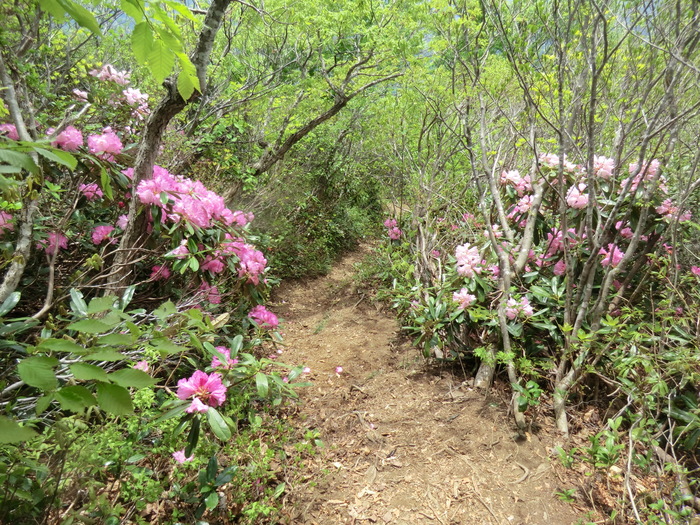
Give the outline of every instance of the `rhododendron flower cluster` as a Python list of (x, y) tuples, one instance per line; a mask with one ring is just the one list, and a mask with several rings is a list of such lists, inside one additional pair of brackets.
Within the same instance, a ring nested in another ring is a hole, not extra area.
[(513, 320), (520, 316), (529, 317), (533, 315), (534, 313), (532, 306), (531, 306), (527, 297), (523, 296), (519, 301), (512, 297), (507, 300), (505, 311), (505, 314), (508, 319)]
[(172, 453), (172, 455), (176, 462), (180, 464), (185, 464), (183, 463), (188, 462), (194, 459), (194, 454), (192, 454), (188, 457), (185, 456), (185, 449), (181, 449), (183, 450), (176, 451)]
[(457, 246), (456, 251), (457, 267), (457, 271), (460, 276), (471, 278), (477, 273), (481, 273), (481, 259), (477, 247), (467, 243), (463, 245)]
[(458, 303), (458, 308), (463, 309), (467, 308), (476, 301), (476, 295), (470, 294), (466, 288), (463, 288), (457, 292), (453, 293), (453, 300)]
[(238, 274), (240, 278), (247, 278), (247, 281), (256, 285), (259, 284), (259, 277), (266, 270), (267, 261), (263, 254), (253, 246), (244, 242), (242, 239), (234, 239), (227, 233), (227, 241), (221, 244), (222, 252), (235, 254), (239, 259)]
[(221, 375), (217, 373), (208, 374), (197, 369), (190, 378), (178, 380), (177, 397), (182, 400), (192, 399), (192, 403), (185, 411), (189, 413), (198, 412), (207, 412), (210, 407), (216, 407), (220, 406), (225, 402), (226, 396), (226, 388), (223, 384)]
[(587, 207), (589, 200), (588, 192), (586, 194), (587, 185), (583, 183), (579, 183), (578, 185), (573, 186), (569, 189), (566, 197), (566, 201), (569, 206), (575, 209), (582, 209)]
[[(241, 212), (236, 214), (226, 207), (223, 197), (209, 190), (200, 182), (170, 174), (167, 170), (159, 166), (154, 166), (152, 179), (140, 181), (136, 193), (141, 203), (154, 205), (163, 209), (165, 218), (173, 222), (183, 220), (198, 228), (209, 228), (214, 221), (220, 221), (227, 225), (240, 224), (248, 218)], [(168, 200), (164, 205), (161, 199), (161, 193), (167, 194)]]
[(521, 176), (518, 170), (504, 171), (501, 174), (500, 182), (505, 185), (510, 184), (515, 188), (519, 197), (523, 197), (525, 193), (532, 190), (531, 178), (529, 174)]
[(205, 293), (208, 301), (212, 304), (221, 304), (221, 296), (217, 286), (211, 286), (208, 282), (203, 282), (200, 286), (199, 290)]
[(624, 256), (624, 254), (616, 244), (611, 243), (607, 245), (607, 249), (604, 247), (600, 249), (599, 254), (604, 256), (600, 264), (605, 267), (608, 266), (616, 267), (622, 260)]
[(0, 211), (0, 237), (7, 231), (14, 231), (13, 215), (9, 213), (4, 211)]
[(202, 271), (209, 271), (215, 274), (221, 273), (225, 269), (225, 264), (221, 258), (217, 257), (207, 256), (204, 263), (199, 266)]
[(151, 273), (149, 279), (153, 281), (164, 280), (170, 279), (171, 273), (167, 265), (154, 265), (151, 270)]
[(276, 329), (279, 324), (279, 320), (275, 314), (267, 310), (265, 306), (261, 305), (257, 305), (248, 313), (248, 317), (253, 320), (256, 324), (262, 328), (271, 329)]
[(402, 236), (403, 232), (398, 227), (398, 223), (394, 218), (389, 218), (384, 221), (384, 226), (388, 229), (387, 234), (391, 240), (398, 240)]
[(37, 249), (44, 249), (47, 255), (53, 255), (60, 249), (67, 249), (68, 245), (68, 240), (66, 236), (58, 232), (50, 232), (47, 239), (37, 242)]
[(90, 135), (88, 138), (88, 149), (91, 153), (100, 157), (106, 160), (113, 160), (113, 156), (121, 153), (123, 146), (118, 136), (109, 128), (105, 128), (102, 134), (98, 135)]
[(78, 189), (84, 196), (87, 200), (92, 201), (103, 197), (103, 192), (96, 183), (90, 183), (88, 184), (81, 184)]
[(72, 93), (75, 99), (82, 102), (88, 102), (88, 95), (87, 91), (81, 90), (76, 88), (72, 90)]
[(97, 226), (93, 229), (91, 238), (94, 245), (98, 245), (108, 238), (111, 233), (115, 228), (109, 225), (105, 225), (101, 226)]
[(104, 64), (100, 70), (93, 69), (89, 73), (90, 75), (95, 77), (102, 81), (111, 81), (121, 85), (126, 85), (130, 83), (129, 76), (130, 78), (130, 73), (126, 71), (119, 71), (110, 64)]
[(0, 135), (4, 135), (8, 138), (12, 140), (19, 140), (19, 136), (15, 125), (7, 123), (3, 123), (5, 124), (0, 124)]
[[(79, 147), (83, 146), (84, 140), (81, 131), (73, 126), (67, 126), (55, 139), (51, 144), (52, 146), (60, 148), (66, 151), (76, 151)], [(49, 136), (53, 133), (53, 128), (46, 131)]]
[(144, 360), (142, 360), (137, 362), (133, 365), (134, 370), (135, 369), (140, 370), (146, 373), (148, 373), (150, 369), (149, 366), (148, 362)]
[[(630, 185), (629, 190), (629, 194), (634, 194), (637, 190), (639, 185), (644, 181), (651, 181), (657, 176), (660, 168), (660, 163), (657, 159), (653, 159), (650, 163), (643, 162), (641, 169), (638, 163), (631, 163), (629, 166), (629, 172), (633, 177), (630, 183), (630, 178), (625, 178), (621, 183), (619, 190), (621, 194), (629, 182)], [(665, 194), (669, 193), (666, 183), (666, 178), (662, 175), (658, 175), (658, 188)]]
[(219, 356), (215, 356), (212, 358), (211, 367), (214, 368), (219, 368), (230, 369), (234, 367), (239, 362), (238, 359), (231, 359), (230, 352), (231, 352), (229, 348), (222, 346), (214, 347), (218, 353), (222, 354), (223, 360), (222, 362)]
[(593, 170), (595, 175), (604, 180), (609, 180), (612, 176), (615, 166), (614, 159), (607, 158), (604, 156), (594, 156), (593, 161)]

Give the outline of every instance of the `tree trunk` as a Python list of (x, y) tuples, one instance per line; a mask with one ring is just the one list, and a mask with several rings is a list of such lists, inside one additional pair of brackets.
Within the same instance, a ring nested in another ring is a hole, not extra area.
[[(189, 103), (181, 97), (177, 89), (175, 80), (171, 78), (164, 82), (166, 93), (148, 119), (140, 142), (135, 164), (132, 186), (132, 196), (129, 207), (128, 221), (109, 274), (111, 279), (106, 285), (106, 294), (122, 291), (132, 280), (132, 264), (138, 251), (146, 240), (144, 217), (139, 217), (140, 208), (135, 191), (140, 182), (151, 177), (164, 132), (171, 119)], [(196, 69), (202, 93), (206, 91), (206, 71), (214, 41), (226, 11), (232, 0), (213, 0), (207, 12), (197, 45), (191, 59)], [(200, 95), (196, 91), (193, 97)]]

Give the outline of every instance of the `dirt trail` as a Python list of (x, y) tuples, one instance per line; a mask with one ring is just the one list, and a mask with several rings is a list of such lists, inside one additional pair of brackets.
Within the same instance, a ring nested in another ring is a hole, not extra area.
[[(549, 458), (547, 436), (533, 435), (519, 443), (515, 441), (501, 400), (474, 391), (451, 372), (430, 369), (409, 344), (399, 342), (397, 324), (391, 312), (383, 312), (352, 287), (353, 265), (363, 257), (366, 249), (351, 254), (336, 265), (330, 275), (312, 281), (288, 283), (278, 291), (274, 310), (285, 320), (286, 362), (309, 365), (314, 386), (302, 392), (301, 425), (319, 430), (326, 450), (311, 462), (307, 480), (290, 487), (293, 504), (288, 511), (289, 523), (308, 524), (502, 524), (574, 524), (580, 515), (554, 495), (568, 486), (560, 481)], [(334, 372), (341, 365), (343, 373)]]

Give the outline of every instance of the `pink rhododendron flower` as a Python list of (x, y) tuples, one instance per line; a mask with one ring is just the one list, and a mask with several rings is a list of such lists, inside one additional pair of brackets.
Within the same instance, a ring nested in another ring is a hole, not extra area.
[(91, 236), (93, 244), (98, 245), (108, 238), (110, 234), (115, 228), (112, 226), (106, 225), (98, 226), (94, 228), (92, 232), (92, 236)]
[(150, 95), (142, 93), (139, 89), (131, 88), (126, 89), (121, 92), (124, 96), (127, 103), (132, 106), (138, 106), (143, 104), (147, 104), (147, 101)]
[(187, 240), (182, 240), (180, 245), (176, 248), (167, 254), (165, 255), (174, 257), (178, 259), (182, 259), (186, 258), (190, 254), (189, 250), (187, 246)]
[(151, 273), (149, 279), (153, 281), (165, 280), (170, 279), (171, 273), (167, 265), (153, 265)]
[(205, 282), (203, 282), (200, 287), (200, 291), (206, 292), (207, 300), (212, 304), (221, 304), (221, 296), (219, 292), (218, 287), (212, 286)]
[(88, 102), (88, 92), (76, 88), (72, 90), (72, 93), (75, 99), (82, 102)]
[(390, 218), (389, 218), (384, 221), (384, 226), (388, 229), (394, 228), (398, 226), (396, 219)]
[(310, 367), (304, 367), (302, 371), (303, 374), (307, 374), (311, 373), (311, 371)]
[(104, 64), (100, 70), (92, 70), (88, 73), (102, 81), (111, 81), (121, 85), (125, 85), (129, 84), (130, 73), (126, 71), (119, 71), (110, 64)]
[(58, 232), (50, 232), (48, 235), (48, 239), (40, 241), (37, 245), (37, 249), (44, 248), (47, 255), (53, 255), (59, 249), (67, 249), (68, 245), (68, 240), (66, 236)]
[(628, 239), (632, 238), (634, 234), (630, 227), (628, 222), (619, 221), (615, 224), (615, 228), (620, 232), (621, 237)]
[(553, 270), (553, 274), (557, 276), (561, 276), (565, 274), (566, 272), (566, 264), (563, 258), (554, 265)]
[[(55, 139), (51, 144), (52, 146), (60, 148), (67, 151), (75, 151), (83, 145), (84, 140), (81, 131), (72, 126), (67, 126)], [(48, 130), (50, 135), (53, 130)]]
[(622, 260), (624, 256), (624, 254), (616, 244), (610, 243), (607, 248), (600, 248), (599, 254), (604, 256), (603, 260), (601, 261), (601, 265), (605, 267), (608, 266), (616, 267)]
[(224, 262), (219, 258), (212, 258), (211, 256), (207, 256), (204, 263), (199, 267), (203, 271), (210, 271), (215, 274), (221, 273), (224, 270), (225, 266)]
[(103, 192), (96, 183), (91, 183), (87, 184), (81, 184), (79, 187), (79, 191), (81, 191), (87, 200), (91, 201), (103, 198)]
[(123, 146), (118, 136), (111, 131), (103, 131), (103, 134), (97, 135), (90, 135), (88, 138), (88, 149), (91, 153), (108, 160), (112, 160), (113, 156), (121, 153)]
[(508, 319), (513, 320), (521, 315), (527, 317), (534, 315), (533, 309), (527, 297), (523, 296), (519, 301), (511, 297), (507, 301), (505, 310), (505, 314)]
[(139, 361), (133, 365), (133, 368), (148, 373), (150, 368), (149, 369), (149, 365), (147, 361), (141, 360), (143, 361)]
[(343, 371), (343, 367), (341, 366), (337, 366), (335, 370), (336, 374), (340, 375)]
[(388, 235), (391, 240), (397, 240), (401, 237), (403, 232), (399, 228), (395, 227), (388, 230)]
[(593, 163), (593, 170), (595, 175), (605, 180), (609, 180), (612, 176), (615, 166), (614, 159), (607, 158), (603, 156), (594, 156)]
[(470, 278), (474, 277), (475, 273), (481, 273), (481, 258), (478, 252), (478, 248), (467, 243), (466, 244), (457, 246), (456, 250), (457, 266), (457, 273), (461, 276)]
[(4, 135), (8, 138), (12, 140), (19, 140), (19, 136), (15, 125), (7, 123), (3, 123), (5, 124), (0, 124), (0, 135)]
[(530, 175), (521, 176), (518, 170), (513, 170), (509, 171), (503, 171), (500, 180), (501, 184), (511, 184), (516, 190), (519, 197), (523, 197), (525, 193), (531, 191), (532, 187)]
[(589, 200), (589, 196), (585, 192), (587, 188), (587, 185), (583, 183), (579, 183), (578, 185), (573, 186), (569, 189), (566, 197), (566, 201), (569, 206), (575, 209), (581, 209), (585, 208), (588, 204)]
[(248, 317), (253, 320), (256, 324), (262, 328), (275, 329), (279, 326), (279, 321), (276, 315), (268, 310), (262, 305), (257, 305), (248, 313)]
[(212, 359), (211, 366), (213, 368), (218, 368), (231, 369), (239, 362), (238, 359), (231, 359), (230, 354), (230, 349), (226, 347), (222, 346), (218, 346), (214, 348), (223, 356), (223, 361), (220, 360), (220, 357), (215, 355)]
[(469, 294), (467, 288), (463, 288), (457, 292), (453, 293), (453, 301), (458, 302), (458, 309), (465, 309), (469, 307), (473, 303), (476, 301), (476, 296), (472, 294)]
[(4, 211), (0, 211), (0, 237), (7, 231), (14, 231), (13, 215), (9, 213)]
[(551, 153), (544, 153), (539, 155), (539, 162), (550, 168), (557, 168), (559, 164), (559, 159), (558, 155)]
[(122, 230), (125, 230), (128, 223), (128, 215), (124, 214), (123, 214), (121, 215), (120, 215), (116, 223), (116, 226)]
[(220, 406), (225, 402), (226, 396), (226, 387), (223, 385), (221, 375), (217, 373), (207, 374), (205, 372), (196, 370), (190, 378), (178, 380), (177, 397), (182, 400), (193, 399), (192, 404), (186, 411), (191, 413), (195, 411), (200, 412), (208, 410), (208, 407), (216, 407)]
[(171, 453), (176, 462), (180, 464), (183, 464), (190, 461), (194, 458), (194, 454), (193, 454), (188, 457), (185, 456), (185, 449), (182, 449), (182, 450)]
[(691, 273), (696, 276), (700, 277), (700, 267), (696, 266), (691, 266)]
[(248, 282), (255, 284), (259, 284), (259, 277), (266, 269), (267, 261), (262, 253), (253, 246), (246, 243), (241, 239), (234, 239), (227, 233), (227, 240), (220, 245), (221, 251), (225, 254), (235, 254), (239, 259), (239, 265), (238, 274), (240, 278), (247, 277)]

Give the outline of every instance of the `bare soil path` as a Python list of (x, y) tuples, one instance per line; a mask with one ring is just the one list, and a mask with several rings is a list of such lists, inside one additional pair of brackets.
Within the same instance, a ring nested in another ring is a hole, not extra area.
[(399, 339), (399, 326), (390, 311), (382, 311), (353, 286), (354, 265), (366, 254), (366, 247), (343, 258), (328, 276), (309, 281), (287, 283), (277, 292), (274, 310), (285, 320), (285, 362), (309, 365), (314, 386), (303, 391), (299, 425), (317, 429), (325, 445), (323, 452), (307, 463), (308, 474), (289, 489), (288, 522), (296, 524), (382, 524), (567, 525), (577, 523), (581, 514), (555, 496), (567, 486), (558, 478), (556, 460), (550, 460), (551, 439), (544, 431), (516, 443), (502, 400), (472, 390), (462, 376), (428, 366), (413, 347)]

